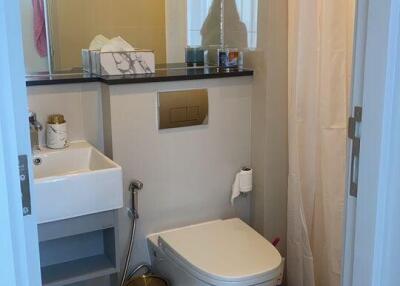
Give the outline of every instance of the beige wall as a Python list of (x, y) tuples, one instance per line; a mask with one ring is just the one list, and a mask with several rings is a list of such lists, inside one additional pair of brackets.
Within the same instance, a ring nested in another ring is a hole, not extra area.
[(81, 48), (88, 48), (91, 41), (96, 34), (102, 34), (109, 38), (120, 36), (136, 47), (141, 48), (154, 49), (157, 63), (166, 63), (165, 5), (164, 0), (84, 0), (54, 0), (49, 2), (51, 6), (50, 11), (51, 11), (52, 41), (54, 49), (54, 60), (55, 70), (63, 70), (81, 66)]
[(185, 62), (185, 48), (187, 45), (187, 0), (165, 0), (166, 20), (166, 37), (167, 63), (181, 63)]
[[(156, 46), (158, 45), (161, 53), (157, 52), (158, 56), (157, 63), (180, 63), (185, 61), (185, 48), (187, 44), (187, 35), (186, 0), (163, 0), (165, 4), (165, 43), (160, 43), (163, 36), (162, 31), (154, 27), (157, 35), (157, 39), (147, 36), (139, 41), (133, 40), (140, 47), (152, 47), (155, 45), (151, 41), (157, 40)], [(40, 57), (38, 54), (34, 45), (33, 28), (33, 17), (32, 4), (31, 0), (21, 0), (21, 14), (26, 73), (31, 73), (48, 71), (48, 64), (47, 57)], [(91, 39), (88, 35), (81, 39), (75, 31), (82, 31), (82, 26), (88, 24), (81, 21), (76, 21), (73, 27), (79, 30), (72, 30), (70, 35), (76, 41), (79, 37), (79, 43), (82, 43), (82, 47), (87, 47)], [(113, 35), (110, 31), (109, 20), (99, 20), (95, 32)], [(76, 53), (71, 60), (71, 65), (81, 66), (80, 53)], [(68, 67), (70, 64), (68, 59), (64, 60), (57, 56), (56, 60), (57, 66), (61, 66)], [(68, 51), (65, 49), (63, 56), (69, 58)], [(76, 2), (68, 0), (68, 4), (76, 5)], [(161, 22), (162, 15), (155, 15)], [(56, 50), (59, 46), (57, 37), (56, 36)], [(107, 7), (107, 1), (103, 1), (103, 7)], [(149, 3), (141, 0), (139, 4), (144, 4)], [(79, 5), (83, 5), (84, 1), (80, 1)], [(57, 20), (54, 24), (57, 30)], [(95, 0), (99, 2), (103, 0)], [(158, 5), (156, 2), (152, 4)], [(78, 45), (75, 42), (74, 46)], [(160, 9), (157, 13), (161, 12)]]
[(286, 252), (286, 223), (287, 201), (288, 153), (288, 47), (287, 37), (288, 33), (288, 19), (287, 0), (260, 0), (259, 5), (259, 33), (257, 50), (246, 55), (246, 65), (251, 67), (255, 70), (253, 99), (252, 100), (252, 165), (255, 171), (254, 183), (255, 187), (253, 198), (251, 221), (253, 226), (269, 240), (279, 237), (281, 238), (279, 249), (284, 256)]

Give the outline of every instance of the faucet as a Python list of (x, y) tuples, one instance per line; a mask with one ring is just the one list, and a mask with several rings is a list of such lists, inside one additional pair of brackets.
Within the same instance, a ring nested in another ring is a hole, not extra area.
[(31, 146), (32, 152), (41, 150), (40, 149), (39, 144), (39, 130), (40, 132), (43, 128), (41, 123), (37, 120), (37, 116), (36, 113), (32, 112), (29, 112), (29, 120), (30, 132)]

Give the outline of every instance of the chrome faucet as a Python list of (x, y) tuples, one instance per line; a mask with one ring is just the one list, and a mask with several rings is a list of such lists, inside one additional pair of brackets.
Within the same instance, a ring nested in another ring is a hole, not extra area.
[(37, 120), (37, 116), (36, 113), (32, 112), (29, 112), (29, 120), (30, 132), (31, 146), (32, 152), (40, 150), (39, 143), (39, 130), (40, 132), (43, 128), (41, 123)]

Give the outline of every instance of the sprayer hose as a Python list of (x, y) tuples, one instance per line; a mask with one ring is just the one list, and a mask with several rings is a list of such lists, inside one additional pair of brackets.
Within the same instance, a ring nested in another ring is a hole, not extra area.
[(127, 278), (127, 274), (131, 258), (134, 247), (134, 241), (136, 229), (136, 218), (134, 213), (132, 220), (132, 229), (130, 237), (130, 241), (129, 248), (126, 258), (123, 274), (120, 286), (124, 286)]

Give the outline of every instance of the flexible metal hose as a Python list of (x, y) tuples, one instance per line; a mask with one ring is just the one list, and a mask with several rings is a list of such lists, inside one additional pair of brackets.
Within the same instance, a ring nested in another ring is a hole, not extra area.
[(132, 276), (127, 277), (129, 267), (133, 250), (134, 250), (134, 243), (136, 228), (136, 222), (139, 217), (138, 210), (138, 192), (143, 188), (143, 184), (140, 180), (135, 180), (130, 183), (129, 188), (129, 192), (131, 193), (132, 197), (131, 205), (132, 225), (130, 237), (130, 240), (128, 252), (126, 258), (123, 274), (120, 284), (120, 286), (124, 286), (127, 279), (128, 279)]
[(130, 237), (130, 241), (129, 248), (126, 258), (123, 274), (120, 286), (124, 286), (127, 278), (127, 274), (131, 258), (134, 247), (134, 241), (136, 229), (136, 223), (137, 215), (135, 214), (136, 210), (132, 210), (133, 214), (132, 219), (132, 228)]

